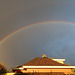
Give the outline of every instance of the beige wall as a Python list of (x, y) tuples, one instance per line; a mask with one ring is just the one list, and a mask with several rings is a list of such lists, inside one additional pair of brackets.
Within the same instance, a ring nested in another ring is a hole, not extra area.
[(56, 61), (63, 64), (65, 63), (62, 61)]
[(58, 72), (71, 73), (72, 72), (71, 69), (29, 69), (25, 70), (21, 70), (23, 73), (28, 72)]
[(64, 64), (65, 59), (51, 59), (58, 62)]
[(15, 75), (15, 73), (4, 73), (6, 74), (2, 74), (5, 75)]

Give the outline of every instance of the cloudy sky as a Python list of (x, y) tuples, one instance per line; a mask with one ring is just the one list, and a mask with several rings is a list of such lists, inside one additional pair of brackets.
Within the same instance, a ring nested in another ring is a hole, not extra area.
[[(75, 0), (0, 0), (0, 41), (0, 62), (4, 62), (9, 68), (14, 66), (23, 64), (35, 57), (40, 57), (44, 53), (49, 57), (61, 58), (65, 58), (71, 65), (75, 65), (74, 54), (75, 56), (75, 25), (71, 23), (75, 23)], [(12, 32), (14, 32), (23, 27), (24, 27), (24, 29), (19, 31), (15, 33)], [(5, 36), (11, 35), (9, 34), (13, 33), (9, 38)], [(7, 39), (4, 42), (3, 38)], [(35, 24), (31, 26), (30, 26), (31, 24)], [(26, 26), (28, 27), (25, 27)]]

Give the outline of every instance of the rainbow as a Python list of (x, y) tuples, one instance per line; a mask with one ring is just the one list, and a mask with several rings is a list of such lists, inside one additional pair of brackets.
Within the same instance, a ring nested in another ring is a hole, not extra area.
[(31, 27), (37, 25), (47, 23), (59, 23), (70, 24), (75, 25), (75, 23), (62, 21), (43, 21), (45, 22), (40, 22), (26, 26), (22, 27), (23, 28), (18, 29), (15, 31), (9, 34), (1, 40), (0, 39), (0, 44), (1, 44), (12, 36), (17, 33), (23, 30)]

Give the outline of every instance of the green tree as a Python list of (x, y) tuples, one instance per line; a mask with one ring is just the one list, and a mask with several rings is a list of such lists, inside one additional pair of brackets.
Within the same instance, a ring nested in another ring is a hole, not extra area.
[(69, 66), (71, 64), (69, 63), (65, 64)]
[(72, 71), (73, 72), (75, 73), (75, 68), (73, 68)]

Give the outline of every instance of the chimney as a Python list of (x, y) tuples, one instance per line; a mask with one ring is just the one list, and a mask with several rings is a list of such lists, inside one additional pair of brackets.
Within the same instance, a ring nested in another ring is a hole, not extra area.
[(44, 55), (43, 53), (42, 58), (46, 57), (45, 53)]

